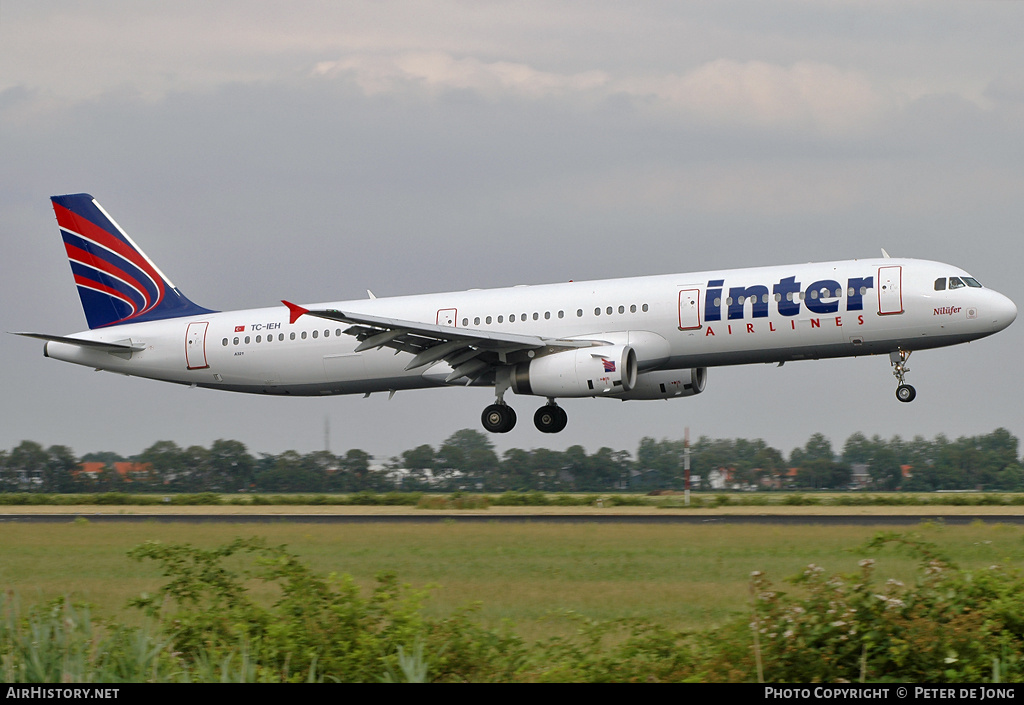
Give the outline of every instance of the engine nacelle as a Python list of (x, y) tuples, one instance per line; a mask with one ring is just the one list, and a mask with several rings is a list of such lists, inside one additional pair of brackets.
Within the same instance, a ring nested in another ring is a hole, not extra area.
[(640, 373), (636, 382), (632, 389), (625, 392), (610, 395), (617, 399), (626, 400), (653, 400), (692, 396), (700, 393), (704, 390), (706, 382), (706, 367), (680, 370), (662, 370)]
[(516, 364), (512, 372), (512, 390), (517, 394), (522, 394), (551, 397), (595, 397), (633, 390), (638, 375), (636, 353), (630, 345), (601, 345), (559, 352), (534, 359), (527, 363)]

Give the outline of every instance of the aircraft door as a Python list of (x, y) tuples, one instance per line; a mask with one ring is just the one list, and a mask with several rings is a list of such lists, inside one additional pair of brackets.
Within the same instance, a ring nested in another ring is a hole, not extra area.
[(679, 330), (689, 330), (701, 328), (700, 307), (700, 290), (695, 288), (689, 289), (681, 289), (679, 293), (678, 302), (678, 316), (679, 322), (678, 326)]
[(206, 322), (190, 323), (187, 328), (185, 353), (187, 365), (187, 369), (191, 370), (196, 369), (204, 369), (209, 367), (206, 357), (205, 348), (205, 341), (208, 325), (207, 321)]
[(456, 327), (457, 315), (457, 309), (451, 308), (453, 309), (438, 309), (436, 321), (437, 325)]
[(902, 266), (887, 266), (878, 268), (878, 289), (879, 315), (903, 314), (903, 308), (901, 288), (901, 282)]

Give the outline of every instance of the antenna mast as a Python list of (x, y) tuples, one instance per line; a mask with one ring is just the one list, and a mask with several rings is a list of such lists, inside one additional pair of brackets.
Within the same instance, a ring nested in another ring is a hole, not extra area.
[(685, 506), (690, 506), (690, 455), (689, 432), (689, 428), (685, 426), (684, 435), (684, 456), (683, 460), (684, 464), (684, 502)]

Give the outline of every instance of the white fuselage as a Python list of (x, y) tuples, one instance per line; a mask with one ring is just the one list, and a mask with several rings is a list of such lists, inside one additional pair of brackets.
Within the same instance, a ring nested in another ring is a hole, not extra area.
[[(633, 345), (640, 372), (912, 351), (971, 341), (999, 331), (1013, 322), (1017, 310), (1011, 301), (995, 291), (974, 285), (936, 290), (937, 278), (970, 278), (961, 269), (936, 262), (901, 259), (872, 259), (551, 284), (324, 303), (313, 307), (491, 332), (517, 333), (554, 338), (586, 338)], [(115, 353), (52, 341), (45, 344), (48, 357), (120, 373), (197, 386), (243, 392), (290, 395), (346, 394), (442, 386), (452, 369), (444, 362), (406, 371), (411, 355), (386, 348), (354, 352), (358, 341), (346, 332), (347, 324), (306, 316), (290, 324), (288, 308), (280, 306), (119, 325), (74, 334), (75, 339), (130, 343), (138, 349), (130, 353)]]

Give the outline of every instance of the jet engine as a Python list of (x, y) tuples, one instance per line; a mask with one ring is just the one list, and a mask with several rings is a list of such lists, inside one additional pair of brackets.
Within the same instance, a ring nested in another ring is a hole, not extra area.
[(565, 351), (536, 358), (528, 362), (515, 365), (511, 378), (513, 391), (518, 394), (552, 397), (595, 397), (632, 390), (637, 380), (637, 356), (631, 345), (601, 345)]
[(634, 386), (629, 390), (611, 395), (615, 398), (625, 400), (653, 400), (692, 396), (700, 393), (704, 390), (706, 382), (706, 368), (694, 368), (678, 370), (662, 370), (640, 373)]

